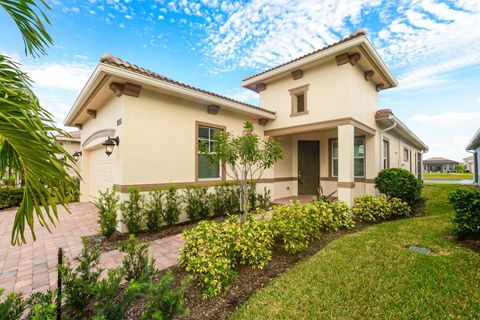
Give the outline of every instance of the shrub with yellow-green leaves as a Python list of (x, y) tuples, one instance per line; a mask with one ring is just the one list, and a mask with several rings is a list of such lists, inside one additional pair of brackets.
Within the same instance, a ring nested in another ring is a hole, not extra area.
[(332, 203), (321, 201), (316, 201), (302, 205), (297, 201), (293, 201), (290, 206), (277, 206), (273, 208), (273, 213), (270, 222), (272, 229), (277, 237), (282, 239), (286, 251), (293, 254), (307, 248), (310, 242), (320, 237), (323, 232), (328, 231), (336, 231), (341, 228), (350, 228), (354, 226), (353, 217), (348, 207), (345, 203), (339, 202)]
[(357, 221), (370, 222), (377, 222), (395, 216), (408, 216), (411, 210), (408, 204), (397, 198), (388, 199), (385, 197), (375, 197), (371, 195), (363, 195), (365, 196), (358, 197), (354, 199), (354, 206), (352, 207), (352, 211)]
[(209, 221), (202, 221), (193, 229), (184, 231), (183, 236), (185, 240), (185, 244), (181, 251), (179, 264), (195, 276), (204, 290), (204, 298), (215, 297), (228, 283), (235, 278), (237, 274), (234, 269), (236, 265), (241, 264), (249, 265), (254, 267), (263, 268), (271, 258), (272, 254), (273, 236), (267, 221), (248, 218), (240, 225), (238, 218), (234, 216), (221, 223)]

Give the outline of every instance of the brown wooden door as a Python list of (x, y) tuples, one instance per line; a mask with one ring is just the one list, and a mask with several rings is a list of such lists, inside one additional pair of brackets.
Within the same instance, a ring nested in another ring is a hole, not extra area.
[(308, 141), (298, 140), (298, 195), (314, 195), (317, 193), (317, 189), (319, 185), (319, 141)]

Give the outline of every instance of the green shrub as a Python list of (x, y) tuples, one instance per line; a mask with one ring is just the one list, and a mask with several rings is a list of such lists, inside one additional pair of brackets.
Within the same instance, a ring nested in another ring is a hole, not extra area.
[(0, 209), (2, 209), (19, 206), (23, 198), (23, 192), (24, 192), (23, 188), (7, 187), (1, 187), (0, 190)]
[(194, 274), (204, 289), (204, 298), (216, 296), (221, 290), (221, 289), (237, 276), (233, 269), (234, 261), (234, 254), (231, 243), (235, 240), (230, 238), (231, 235), (224, 232), (223, 224), (210, 221), (201, 221), (194, 229), (183, 231), (183, 237), (185, 241), (184, 247), (181, 250), (179, 261), (179, 265), (185, 268), (186, 271)]
[(384, 197), (375, 197), (371, 195), (364, 195), (354, 199), (354, 206), (352, 207), (352, 211), (357, 221), (370, 222), (377, 222), (395, 216), (407, 216), (410, 214), (411, 210), (410, 206), (405, 202), (397, 198), (388, 199)]
[[(3, 301), (0, 301), (0, 320), (16, 320), (21, 318), (26, 309), (27, 305), (27, 301), (22, 297), (21, 293), (15, 292), (10, 292), (4, 299)], [(4, 293), (4, 289), (0, 288), (0, 296)]]
[(133, 234), (137, 234), (142, 231), (143, 227), (143, 221), (144, 217), (142, 204), (144, 203), (143, 198), (140, 194), (140, 188), (131, 188), (128, 190), (129, 196), (129, 200), (124, 202), (121, 204), (122, 218), (123, 223), (127, 226), (129, 233)]
[(233, 249), (235, 257), (234, 263), (237, 264), (247, 265), (261, 269), (263, 269), (272, 257), (273, 233), (267, 220), (262, 219), (254, 220), (251, 216), (247, 215), (247, 219), (240, 225), (237, 215), (230, 218), (223, 223), (225, 232), (229, 235), (228, 239), (233, 239)]
[(352, 207), (352, 211), (357, 221), (368, 222), (375, 222), (383, 220), (389, 216), (390, 209), (389, 204), (387, 198), (383, 197), (375, 197), (371, 195), (363, 195), (365, 196), (356, 197), (354, 200), (354, 206)]
[(120, 285), (124, 276), (124, 271), (122, 267), (109, 269), (107, 276), (100, 280), (96, 288), (97, 297), (95, 303), (95, 319), (112, 320), (123, 319), (126, 312), (131, 305), (142, 296), (142, 293), (146, 286), (145, 283), (133, 281), (128, 282), (125, 288), (121, 289)]
[(215, 187), (213, 192), (210, 196), (210, 200), (214, 215), (219, 216), (227, 214), (233, 214), (239, 212), (239, 202), (237, 193), (237, 186), (232, 184), (225, 183)]
[(101, 229), (101, 233), (103, 236), (110, 237), (116, 230), (118, 222), (117, 219), (117, 212), (119, 199), (118, 198), (113, 190), (110, 192), (108, 188), (105, 192), (99, 192), (100, 196), (98, 200), (95, 202), (95, 206), (97, 207), (99, 215), (99, 221)]
[(292, 254), (305, 249), (312, 239), (320, 236), (320, 228), (315, 227), (316, 222), (309, 214), (311, 210), (304, 210), (304, 207), (297, 201), (292, 201), (291, 205), (286, 206), (274, 206), (272, 216), (270, 222), (275, 235), (282, 239), (286, 251)]
[(88, 240), (84, 237), (82, 237), (82, 243), (83, 247), (81, 251), (74, 259), (77, 267), (72, 267), (72, 264), (66, 259), (63, 265), (59, 266), (59, 271), (61, 275), (63, 283), (63, 297), (65, 302), (65, 306), (74, 311), (78, 318), (83, 318), (87, 307), (93, 300), (96, 295), (96, 286), (100, 276), (102, 269), (98, 267), (100, 255), (100, 248), (97, 244), (89, 248)]
[(292, 254), (296, 253), (307, 248), (311, 241), (320, 237), (323, 231), (335, 231), (341, 228), (350, 228), (354, 226), (353, 218), (348, 206), (344, 203), (331, 203), (323, 201), (316, 201), (303, 205), (297, 201), (293, 201), (290, 206), (274, 206), (270, 223), (275, 235), (282, 239), (286, 251)]
[(480, 191), (476, 189), (456, 189), (450, 193), (448, 200), (453, 206), (456, 212), (456, 213), (453, 219), (453, 223), (454, 231), (458, 236), (463, 237), (474, 235), (480, 235)]
[(149, 200), (146, 204), (145, 213), (146, 219), (146, 223), (148, 230), (153, 232), (158, 231), (161, 227), (163, 223), (163, 210), (164, 212), (163, 204), (163, 200), (164, 192), (158, 189), (149, 193)]
[(141, 316), (141, 320), (169, 320), (174, 319), (179, 316), (188, 316), (188, 311), (184, 306), (184, 296), (183, 298), (185, 283), (183, 284), (181, 288), (173, 289), (170, 288), (173, 277), (171, 271), (168, 271), (165, 276), (162, 277), (158, 283), (150, 283), (145, 299), (146, 304)]
[(179, 263), (187, 272), (191, 272), (199, 281), (204, 290), (204, 299), (215, 296), (237, 275), (233, 267), (239, 264), (245, 264), (254, 267), (263, 268), (271, 258), (271, 247), (273, 243), (273, 235), (266, 221), (249, 218), (240, 226), (237, 217), (233, 217), (222, 223), (208, 221), (202, 221), (193, 229), (184, 231), (183, 236), (185, 240), (185, 244), (181, 251)]
[(166, 207), (164, 213), (164, 221), (169, 225), (173, 225), (177, 223), (178, 223), (180, 214), (180, 203), (179, 198), (176, 187), (170, 187), (166, 195)]
[(75, 178), (74, 181), (74, 188), (71, 192), (70, 198), (69, 202), (79, 202), (81, 193), (80, 192), (80, 180), (79, 178)]
[(405, 202), (398, 198), (393, 198), (389, 200), (390, 212), (390, 216), (409, 216), (411, 213), (411, 207)]
[(264, 192), (262, 195), (261, 193), (257, 195), (257, 200), (258, 208), (262, 209), (263, 210), (268, 209), (271, 203), (271, 190), (266, 187), (264, 187)]
[(406, 170), (397, 168), (388, 169), (382, 170), (375, 179), (376, 188), (390, 199), (393, 198), (398, 198), (407, 203), (412, 207), (416, 206), (420, 200), (421, 190), (421, 181), (414, 176), (413, 174)]
[(56, 319), (57, 306), (56, 302), (57, 290), (48, 290), (46, 293), (38, 292), (31, 294), (28, 300), (28, 304), (30, 308), (29, 313), (27, 317), (28, 320), (51, 320)]
[(149, 244), (147, 243), (137, 243), (135, 236), (131, 233), (129, 240), (120, 242), (119, 251), (126, 254), (123, 259), (122, 265), (125, 272), (125, 277), (128, 281), (132, 280), (147, 281), (151, 280), (154, 276), (156, 272), (154, 257), (149, 256), (148, 250)]
[(205, 187), (190, 187), (186, 189), (184, 198), (185, 202), (185, 209), (188, 216), (192, 221), (196, 221), (208, 218), (210, 215), (210, 205), (208, 193), (208, 189)]

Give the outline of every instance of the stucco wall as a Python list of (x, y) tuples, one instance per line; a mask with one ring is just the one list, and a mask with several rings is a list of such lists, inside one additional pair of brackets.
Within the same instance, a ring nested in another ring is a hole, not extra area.
[[(81, 142), (69, 141), (60, 141), (60, 143), (65, 150), (68, 154), (72, 155), (76, 152), (81, 150), (80, 143)], [(72, 165), (79, 171), (81, 166), (81, 161), (82, 161), (81, 157), (74, 163), (73, 163), (68, 162)], [(77, 174), (74, 170), (69, 168), (67, 171), (70, 176), (77, 176)]]
[[(195, 152), (196, 140), (196, 121), (219, 126), (225, 126), (227, 131), (237, 135), (242, 134), (244, 121), (252, 120), (248, 117), (220, 109), (217, 115), (207, 114), (206, 105), (175, 97), (165, 95), (143, 89), (140, 98), (125, 96), (124, 104), (122, 148), (129, 151), (123, 154), (124, 164), (124, 185), (141, 184), (172, 183), (187, 183), (195, 181), (195, 160), (197, 156)], [(263, 127), (255, 123), (255, 129), (258, 135), (263, 136)], [(273, 172), (265, 172), (263, 178), (273, 178)]]
[[(268, 84), (266, 90), (260, 92), (260, 106), (277, 112), (277, 120), (267, 123), (266, 130), (318, 122), (348, 117), (352, 117), (370, 126), (375, 128), (375, 120), (373, 116), (378, 107), (377, 94), (374, 85), (370, 82), (365, 81), (362, 68), (348, 64), (337, 66), (333, 58), (330, 61), (305, 70), (302, 79), (294, 80), (289, 74)], [(308, 114), (291, 117), (292, 107), (290, 90), (305, 85), (309, 85), (307, 93), (307, 106)]]
[[(106, 137), (102, 136), (89, 141), (88, 144), (85, 144), (86, 140), (93, 134), (100, 130), (111, 129), (115, 131), (114, 135), (120, 137), (120, 145), (115, 148), (113, 153), (108, 160), (112, 163), (111, 167), (102, 169), (111, 170), (108, 174), (109, 178), (111, 175), (111, 184), (110, 189), (115, 184), (121, 184), (123, 180), (122, 163), (122, 150), (126, 150), (123, 144), (122, 126), (117, 126), (117, 120), (122, 118), (123, 112), (123, 97), (117, 97), (113, 96), (106, 101), (102, 107), (98, 109), (95, 118), (90, 118), (82, 124), (82, 129), (81, 142), (82, 146), (81, 173), (83, 180), (80, 185), (81, 195), (81, 201), (92, 201), (94, 196), (96, 196), (98, 191), (95, 182), (98, 177), (93, 174), (98, 171), (94, 166), (98, 164), (90, 160), (90, 156), (92, 152), (100, 153), (100, 149), (105, 150), (101, 143), (105, 141)], [(105, 153), (104, 157), (107, 161), (107, 156)]]

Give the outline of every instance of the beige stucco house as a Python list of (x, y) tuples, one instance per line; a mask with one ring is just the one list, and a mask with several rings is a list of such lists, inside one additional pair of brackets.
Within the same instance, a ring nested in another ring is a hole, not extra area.
[(473, 153), (473, 165), (474, 179), (474, 183), (479, 184), (480, 182), (480, 159), (479, 155), (480, 153), (480, 129), (479, 129), (472, 138), (466, 148), (467, 151)]
[[(78, 153), (81, 152), (81, 131), (77, 130), (78, 131), (69, 132), (69, 136), (57, 136), (56, 138), (60, 145), (71, 155), (76, 155), (76, 162), (72, 164), (75, 168), (80, 168), (82, 159)], [(79, 172), (75, 172), (72, 168), (68, 168), (68, 173), (72, 176), (77, 176)]]
[[(363, 32), (358, 31), (344, 40), (243, 80), (242, 86), (259, 93), (260, 106), (255, 106), (181, 83), (107, 54), (103, 56), (66, 118), (65, 125), (81, 127), (82, 171), (81, 201), (89, 201), (98, 196), (98, 191), (112, 186), (125, 199), (128, 188), (133, 185), (146, 192), (158, 187), (199, 185), (212, 186), (220, 183), (227, 178), (220, 165), (209, 168), (198, 151), (197, 140), (210, 141), (216, 130), (227, 130), (240, 135), (244, 121), (254, 119), (257, 134), (273, 136), (283, 147), (285, 158), (264, 174), (259, 186), (260, 191), (265, 186), (271, 190), (274, 199), (303, 195), (314, 195), (320, 183), (326, 192), (337, 191), (338, 199), (351, 204), (354, 196), (375, 192), (374, 179), (383, 168), (401, 167), (421, 176), (421, 155), (428, 147), (388, 109), (378, 110), (378, 91), (398, 86), (397, 82)], [(108, 137), (117, 138), (111, 155), (107, 156), (103, 144)]]

